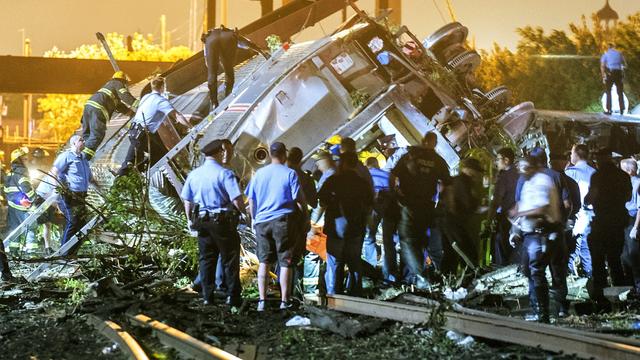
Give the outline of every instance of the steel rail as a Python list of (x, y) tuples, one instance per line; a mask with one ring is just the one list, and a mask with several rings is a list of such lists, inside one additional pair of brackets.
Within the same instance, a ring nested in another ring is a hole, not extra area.
[(209, 359), (234, 360), (239, 360), (241, 359), (227, 352), (196, 339), (185, 333), (142, 314), (137, 315), (129, 315), (129, 318), (132, 323), (151, 328), (158, 339), (162, 343), (166, 346), (173, 348), (189, 358), (206, 360)]
[(129, 358), (135, 360), (150, 360), (142, 348), (132, 336), (121, 328), (118, 324), (108, 320), (103, 320), (93, 315), (89, 315), (86, 321), (104, 336), (118, 344), (119, 348), (128, 355)]
[[(456, 311), (445, 311), (444, 316), (446, 320), (444, 327), (449, 330), (454, 330), (470, 335), (516, 344), (534, 347), (539, 347), (545, 350), (558, 353), (573, 354), (582, 358), (609, 359), (627, 360), (640, 358), (640, 348), (637, 341), (616, 336), (599, 334), (573, 329), (569, 329), (543, 324), (531, 323), (516, 319), (459, 307)], [(338, 311), (389, 319), (403, 322), (416, 323), (427, 323), (432, 314), (432, 310), (423, 306), (394, 303), (339, 295), (333, 295), (326, 298), (327, 308)]]

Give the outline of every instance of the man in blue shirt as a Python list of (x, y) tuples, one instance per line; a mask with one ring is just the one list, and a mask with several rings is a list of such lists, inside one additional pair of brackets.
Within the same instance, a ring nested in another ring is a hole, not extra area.
[(191, 127), (188, 121), (178, 112), (174, 108), (168, 100), (161, 95), (165, 90), (165, 80), (161, 77), (157, 77), (151, 80), (151, 86), (152, 92), (142, 97), (135, 115), (131, 122), (131, 127), (129, 131), (130, 146), (124, 161), (118, 173), (118, 176), (124, 175), (128, 171), (131, 166), (136, 165), (140, 171), (142, 169), (141, 165), (145, 163), (144, 152), (149, 150), (149, 165), (153, 165), (167, 152), (166, 148), (157, 132), (161, 125), (165, 119), (176, 120), (186, 126)]
[(383, 275), (385, 280), (391, 282), (397, 281), (399, 276), (395, 243), (393, 239), (394, 234), (397, 228), (398, 219), (397, 214), (398, 210), (397, 202), (389, 186), (389, 179), (390, 173), (384, 170), (380, 169), (378, 161), (375, 157), (371, 157), (366, 160), (366, 165), (370, 172), (374, 188), (374, 195), (372, 216), (369, 219), (367, 235), (364, 240), (363, 253), (365, 260), (375, 267), (377, 264), (377, 257), (376, 236), (379, 224), (382, 223), (382, 230), (384, 255), (383, 262)]
[(94, 182), (90, 166), (85, 154), (83, 153), (84, 145), (84, 138), (78, 135), (73, 135), (70, 140), (70, 148), (59, 155), (55, 161), (51, 170), (51, 174), (64, 189), (59, 205), (61, 211), (65, 217), (66, 221), (65, 229), (61, 238), (61, 245), (64, 245), (75, 233), (81, 229), (84, 223), (84, 216), (86, 212), (85, 200), (88, 188), (90, 182)]
[(258, 279), (259, 296), (258, 311), (264, 311), (267, 291), (267, 277), (269, 265), (277, 259), (280, 267), (281, 310), (290, 307), (291, 281), (291, 269), (293, 265), (293, 255), (295, 244), (297, 224), (300, 220), (302, 211), (306, 208), (304, 197), (295, 171), (286, 166), (287, 152), (285, 145), (280, 142), (275, 142), (270, 147), (271, 164), (259, 169), (252, 178), (245, 193), (249, 201), (249, 210), (252, 217), (255, 229), (257, 244), (257, 255), (259, 260)]
[(601, 56), (601, 71), (603, 82), (606, 88), (606, 109), (605, 114), (610, 115), (612, 111), (611, 88), (615, 84), (618, 96), (620, 114), (622, 115), (625, 109), (623, 89), (623, 72), (626, 62), (622, 54), (613, 47), (615, 47), (613, 43), (608, 43), (608, 50)]
[[(592, 274), (592, 261), (587, 239), (591, 229), (590, 225), (593, 217), (593, 208), (582, 205), (576, 216), (576, 221), (573, 230), (573, 236), (576, 237), (575, 250), (571, 252), (568, 265), (569, 272), (573, 274), (577, 274), (577, 270), (575, 266), (576, 259), (579, 259), (586, 277), (590, 278)], [(572, 147), (570, 160), (572, 164), (565, 171), (566, 175), (575, 181), (579, 186), (581, 204), (584, 204), (584, 199), (589, 191), (591, 179), (596, 170), (587, 163), (589, 156), (589, 150), (587, 146), (583, 144), (576, 144)]]
[(244, 212), (244, 204), (236, 176), (232, 171), (221, 166), (223, 159), (227, 156), (223, 140), (215, 140), (203, 147), (202, 151), (206, 157), (203, 165), (194, 170), (188, 175), (181, 193), (181, 197), (184, 201), (185, 211), (191, 223), (191, 228), (198, 231), (199, 251), (199, 271), (202, 284), (202, 294), (206, 305), (212, 303), (215, 286), (215, 275), (218, 259), (220, 255), (224, 270), (225, 282), (227, 286), (227, 305), (238, 306), (241, 302), (241, 288), (239, 276), (239, 265), (240, 239), (236, 228), (238, 221), (238, 211)]

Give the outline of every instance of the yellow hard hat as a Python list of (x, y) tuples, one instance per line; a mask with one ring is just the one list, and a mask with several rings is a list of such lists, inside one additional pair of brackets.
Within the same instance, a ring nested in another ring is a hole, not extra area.
[(119, 79), (123, 80), (130, 81), (130, 78), (122, 71), (117, 71), (113, 74), (112, 78), (115, 79)]
[(29, 153), (29, 149), (27, 147), (23, 146), (17, 148), (12, 151), (10, 156), (11, 162), (15, 162), (14, 161), (22, 156), (26, 155)]

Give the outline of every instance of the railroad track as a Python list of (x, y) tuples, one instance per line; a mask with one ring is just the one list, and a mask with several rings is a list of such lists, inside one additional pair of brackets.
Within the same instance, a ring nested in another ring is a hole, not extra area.
[[(164, 345), (172, 348), (179, 352), (183, 358), (207, 360), (211, 359), (230, 360), (240, 360), (242, 359), (230, 353), (196, 339), (181, 331), (149, 317), (143, 314), (129, 315), (129, 320), (132, 324), (145, 327), (150, 328), (155, 337)], [(109, 320), (103, 320), (94, 316), (89, 316), (88, 323), (92, 325), (103, 335), (118, 344), (119, 348), (131, 359), (138, 360), (148, 360), (149, 358), (143, 349), (134, 338), (117, 324)]]
[[(454, 306), (453, 311), (445, 311), (443, 315), (446, 321), (444, 328), (475, 336), (515, 344), (541, 348), (545, 350), (557, 353), (572, 354), (585, 359), (593, 358), (607, 360), (612, 359), (623, 360), (640, 359), (640, 341), (628, 338), (536, 323), (532, 323), (517, 319), (465, 308), (461, 306)], [(440, 304), (435, 301), (411, 295), (406, 295), (403, 299), (419, 305), (414, 305), (380, 301), (339, 295), (326, 296), (326, 304), (328, 308), (336, 311), (382, 318), (411, 323), (427, 323), (431, 317), (433, 306)], [(320, 303), (321, 299), (316, 297), (307, 297), (308, 301)]]

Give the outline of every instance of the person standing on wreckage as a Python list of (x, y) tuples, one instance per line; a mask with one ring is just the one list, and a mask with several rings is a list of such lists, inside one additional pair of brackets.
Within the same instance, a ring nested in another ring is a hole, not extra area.
[(424, 256), (424, 249), (428, 246), (427, 231), (433, 219), (434, 207), (434, 200), (439, 182), (445, 187), (450, 183), (449, 169), (445, 160), (436, 153), (437, 137), (434, 132), (427, 132), (423, 138), (421, 145), (409, 147), (406, 154), (402, 156), (392, 171), (389, 179), (390, 187), (396, 191), (401, 207), (401, 214), (399, 229), (402, 259), (409, 270), (412, 281), (418, 288), (425, 289), (431, 288), (426, 276)]
[(237, 29), (233, 30), (222, 25), (220, 28), (209, 29), (207, 33), (202, 34), (201, 39), (204, 45), (204, 56), (208, 74), (208, 85), (210, 100), (214, 110), (219, 106), (218, 95), (218, 85), (217, 80), (219, 65), (221, 63), (225, 76), (225, 98), (232, 93), (235, 81), (234, 67), (236, 58), (237, 48), (250, 49), (260, 54), (266, 58), (269, 58), (265, 53), (249, 40), (238, 33)]
[(110, 119), (114, 111), (118, 110), (120, 113), (132, 115), (137, 105), (137, 100), (129, 91), (127, 87), (128, 77), (123, 71), (116, 71), (110, 80), (105, 83), (97, 92), (93, 94), (85, 104), (83, 111), (81, 122), (82, 127), (81, 131), (86, 143), (83, 151), (86, 155), (86, 158), (89, 162), (95, 154), (95, 152), (102, 142), (105, 136), (107, 123)]
[(516, 242), (523, 238), (522, 270), (529, 280), (529, 295), (533, 310), (533, 313), (526, 316), (527, 321), (549, 322), (549, 287), (546, 277), (546, 271), (557, 248), (564, 245), (560, 233), (562, 229), (562, 217), (559, 191), (552, 177), (544, 172), (544, 167), (537, 155), (530, 153), (520, 164), (523, 181), (520, 190), (518, 201), (511, 211), (511, 216), (517, 219), (510, 240), (511, 246), (516, 247)]
[(172, 106), (168, 99), (162, 95), (165, 91), (165, 79), (159, 76), (151, 79), (151, 93), (144, 95), (141, 100), (135, 115), (132, 120), (129, 132), (130, 145), (125, 158), (121, 167), (117, 173), (117, 176), (125, 175), (131, 167), (135, 166), (142, 172), (142, 166), (145, 162), (143, 153), (150, 151), (148, 162), (151, 167), (167, 153), (166, 148), (157, 132), (164, 121), (171, 121), (176, 120), (188, 128), (192, 127), (188, 120)]

